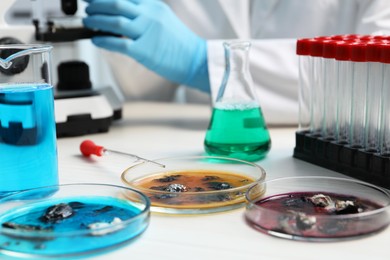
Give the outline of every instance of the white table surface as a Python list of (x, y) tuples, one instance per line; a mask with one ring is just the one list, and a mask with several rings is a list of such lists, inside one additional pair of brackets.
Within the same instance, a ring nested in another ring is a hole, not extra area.
[[(163, 259), (175, 260), (192, 259), (260, 259), (264, 260), (283, 259), (297, 260), (308, 259), (351, 259), (390, 259), (390, 228), (373, 236), (350, 241), (326, 243), (315, 243), (291, 241), (265, 235), (251, 228), (244, 221), (243, 216), (245, 208), (214, 214), (191, 216), (181, 216), (163, 215), (152, 213), (149, 227), (139, 238), (124, 247), (93, 257), (93, 259)], [(126, 104), (123, 108), (123, 119), (115, 122), (110, 128), (109, 132), (78, 137), (58, 139), (59, 172), (61, 184), (83, 182), (103, 183), (121, 185), (120, 174), (129, 164), (129, 160), (119, 156), (109, 155), (102, 157), (85, 158), (80, 155), (79, 144), (86, 139), (90, 139), (107, 148), (135, 154), (151, 159), (179, 155), (203, 155), (203, 141), (209, 121), (211, 110), (209, 106), (142, 102)], [(295, 128), (269, 128), (273, 145), (267, 157), (258, 163), (267, 171), (267, 180), (285, 176), (319, 175), (332, 176), (343, 176), (338, 173), (292, 158), (295, 143)]]

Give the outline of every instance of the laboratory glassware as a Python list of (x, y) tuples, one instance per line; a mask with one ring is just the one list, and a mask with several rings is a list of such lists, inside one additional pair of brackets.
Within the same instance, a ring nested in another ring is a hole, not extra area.
[[(6, 258), (5, 254), (16, 259), (82, 259), (88, 256), (94, 258), (99, 254), (109, 252), (125, 245), (130, 246), (132, 241), (140, 236), (148, 227), (150, 216), (150, 200), (143, 194), (133, 189), (121, 186), (95, 183), (75, 183), (43, 187), (24, 191), (8, 196), (0, 200), (0, 258)], [(43, 198), (34, 196), (38, 193), (51, 195)], [(21, 197), (32, 198), (28, 200), (20, 200)]]
[(182, 214), (189, 215), (222, 212), (239, 208), (245, 205), (244, 193), (253, 185), (264, 181), (266, 177), (266, 173), (264, 169), (255, 163), (232, 158), (218, 156), (180, 156), (157, 159), (156, 162), (166, 165), (165, 169), (157, 165), (145, 162), (139, 162), (130, 166), (121, 174), (121, 179), (124, 184), (148, 196), (151, 202), (151, 211), (168, 214)]
[(33, 188), (58, 184), (57, 159), (56, 136), (56, 127), (54, 117), (54, 99), (50, 73), (51, 51), (52, 47), (48, 45), (7, 44), (0, 46), (0, 165), (1, 180), (0, 185), (0, 197), (11, 193)]
[(298, 94), (299, 110), (299, 118), (298, 127), (300, 132), (305, 132), (309, 131), (310, 125), (311, 99), (312, 70), (312, 59), (310, 55), (310, 39), (305, 38), (301, 39), (298, 39), (296, 53), (299, 57), (299, 90)]
[(375, 234), (387, 228), (390, 223), (389, 213), (390, 205), (390, 195), (388, 191), (379, 187), (359, 180), (321, 176), (301, 176), (280, 178), (254, 184), (246, 193), (247, 205), (245, 217), (249, 225), (262, 233), (281, 238), (301, 241), (320, 242), (326, 242), (356, 239), (366, 236)]
[(351, 105), (350, 112), (351, 112), (349, 137), (348, 135), (347, 138), (349, 145), (353, 148), (363, 148), (364, 144), (365, 118), (367, 88), (368, 70), (368, 65), (366, 57), (366, 43), (355, 43), (351, 45), (351, 58), (353, 74), (352, 79)]
[(251, 43), (247, 41), (232, 41), (223, 43), (225, 54), (225, 73), (213, 104), (213, 111), (209, 126), (205, 136), (204, 145), (207, 154), (215, 156), (226, 156), (251, 161), (261, 160), (268, 152), (271, 146), (271, 141), (268, 129), (262, 113), (260, 105), (256, 97), (253, 87), (253, 83), (249, 68), (249, 52)]
[(324, 99), (323, 119), (322, 132), (322, 136), (324, 139), (332, 141), (335, 140), (337, 119), (337, 104), (335, 98), (337, 95), (338, 88), (337, 82), (338, 76), (337, 63), (335, 59), (337, 43), (340, 41), (330, 40), (325, 40), (323, 43), (323, 61)]
[(390, 116), (389, 118), (390, 110), (390, 102), (389, 104), (390, 89), (390, 45), (386, 44), (380, 47), (380, 60), (383, 65), (383, 73), (382, 77), (383, 77), (382, 83), (381, 108), (382, 112), (381, 116), (380, 135), (380, 155), (388, 158), (390, 155)]
[(383, 69), (383, 65), (380, 61), (380, 42), (372, 41), (367, 43), (366, 51), (368, 64), (368, 69), (367, 92), (366, 96), (367, 100), (366, 109), (366, 124), (365, 122), (366, 128), (364, 141), (365, 141), (364, 149), (368, 152), (375, 153), (379, 152), (380, 146), (380, 139), (379, 135), (380, 131), (381, 105), (381, 93), (382, 89)]
[(311, 97), (312, 103), (311, 110), (310, 131), (311, 135), (317, 137), (321, 136), (322, 132), (323, 121), (324, 107), (324, 76), (323, 71), (324, 65), (322, 54), (323, 56), (323, 39), (319, 38), (315, 38), (311, 40), (310, 49), (310, 54), (312, 58), (312, 76)]
[[(311, 95), (312, 113), (309, 132), (299, 129), (296, 133), (296, 146), (294, 150), (294, 157), (304, 160), (383, 187), (390, 188), (390, 161), (388, 160), (390, 153), (389, 93), (389, 73), (390, 53), (389, 36), (361, 35), (337, 35), (330, 37), (336, 41), (335, 62), (336, 68), (332, 67), (333, 60), (328, 60), (333, 54), (327, 54), (323, 47), (322, 56), (317, 55), (316, 43), (322, 39), (325, 47), (329, 41), (324, 37), (312, 38), (310, 50), (312, 58), (318, 61), (317, 57), (324, 59), (323, 66), (316, 66), (314, 60), (312, 66), (313, 82)], [(322, 135), (316, 133), (322, 119), (323, 129)], [(321, 88), (321, 75), (324, 79), (324, 92), (320, 92)], [(325, 93), (325, 100), (322, 107), (315, 102), (321, 101)], [(317, 80), (319, 84), (315, 82), (316, 73), (319, 74)], [(314, 113), (323, 108), (323, 113)], [(335, 140), (328, 138), (335, 134)]]
[(352, 68), (350, 58), (350, 42), (342, 41), (337, 44), (335, 57), (337, 65), (337, 71), (338, 75), (337, 84), (337, 112), (336, 135), (336, 139), (337, 143), (342, 144), (347, 144), (347, 138), (349, 129), (351, 100), (352, 84)]

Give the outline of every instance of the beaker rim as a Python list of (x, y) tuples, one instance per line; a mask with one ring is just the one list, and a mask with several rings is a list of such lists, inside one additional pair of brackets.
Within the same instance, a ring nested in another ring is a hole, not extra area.
[(0, 45), (0, 52), (3, 50), (10, 50), (10, 49), (19, 51), (12, 53), (7, 57), (3, 58), (0, 58), (0, 63), (3, 64), (9, 63), (11, 61), (17, 58), (28, 55), (36, 54), (49, 53), (53, 47), (51, 45), (45, 44), (9, 44), (5, 45)]
[(51, 50), (54, 47), (48, 44), (21, 44), (17, 43), (19, 44), (0, 44), (0, 50), (3, 49), (8, 49), (12, 48), (13, 49), (26, 50), (30, 50), (41, 51), (43, 52)]

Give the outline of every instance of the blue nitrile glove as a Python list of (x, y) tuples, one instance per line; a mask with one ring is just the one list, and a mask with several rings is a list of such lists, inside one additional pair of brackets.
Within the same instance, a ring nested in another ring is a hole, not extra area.
[(160, 75), (174, 82), (191, 86), (204, 91), (210, 92), (208, 68), (207, 67), (207, 48), (206, 41), (198, 36), (183, 24), (166, 4), (158, 0), (84, 0), (90, 4), (86, 9), (87, 17), (83, 19), (84, 26), (92, 29), (104, 31), (121, 35), (124, 37), (104, 36), (97, 36), (92, 39), (93, 43), (99, 47), (125, 54), (133, 58), (146, 67)]

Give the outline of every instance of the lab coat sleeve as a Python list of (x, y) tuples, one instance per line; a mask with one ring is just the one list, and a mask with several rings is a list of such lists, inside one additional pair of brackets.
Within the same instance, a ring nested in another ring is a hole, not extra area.
[(120, 87), (120, 89), (124, 96), (124, 100), (138, 100), (171, 102), (175, 97), (177, 88), (178, 88), (177, 84), (171, 82), (163, 78), (157, 74), (149, 70), (130, 57), (117, 53), (101, 50), (110, 65), (112, 74), (115, 76), (116, 82)]
[[(251, 40), (252, 46), (249, 54), (250, 64), (250, 69), (254, 84), (255, 92), (260, 103), (263, 114), (268, 125), (296, 125), (298, 121), (298, 58), (295, 53), (296, 39), (268, 39), (263, 40)], [(223, 76), (225, 65), (223, 44), (224, 40), (208, 40), (208, 61), (212, 99), (214, 100)]]

